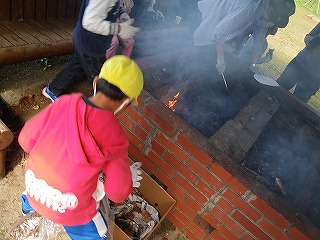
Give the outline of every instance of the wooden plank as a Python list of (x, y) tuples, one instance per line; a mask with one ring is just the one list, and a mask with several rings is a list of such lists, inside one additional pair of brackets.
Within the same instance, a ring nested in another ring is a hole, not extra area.
[(0, 0), (0, 20), (9, 20), (11, 18), (10, 11), (10, 1), (6, 0)]
[(43, 19), (46, 18), (46, 2), (48, 1), (42, 0), (36, 0), (36, 19), (43, 18)]
[(30, 24), (29, 20), (28, 22), (24, 22), (18, 21), (14, 23), (28, 32), (32, 32), (33, 37), (34, 37), (39, 41), (42, 43), (51, 42), (52, 42), (52, 39), (47, 36), (41, 32), (38, 28), (31, 24)]
[(27, 22), (31, 25), (33, 29), (36, 29), (44, 35), (51, 39), (51, 40), (55, 42), (55, 41), (59, 41), (63, 40), (63, 38), (57, 34), (45, 25), (41, 24), (39, 21), (31, 20)]
[(67, 32), (71, 33), (71, 35), (76, 25), (76, 19), (72, 18), (70, 19), (48, 19), (48, 21), (50, 21), (56, 25), (63, 29)]
[(18, 36), (13, 32), (12, 32), (7, 28), (1, 24), (0, 25), (0, 30), (1, 36), (11, 43), (13, 45), (17, 46), (22, 45), (26, 45), (27, 43)]
[(56, 24), (52, 22), (47, 20), (48, 19), (37, 19), (37, 22), (43, 26), (45, 26), (50, 29), (50, 30), (58, 35), (63, 39), (68, 40), (72, 40), (72, 31), (67, 31), (57, 23)]
[(58, 0), (57, 16), (57, 18), (65, 18), (66, 16), (67, 9), (66, 8), (67, 4), (66, 6), (65, 0)]
[(3, 37), (0, 35), (0, 49), (3, 48), (9, 47), (13, 47), (13, 44), (11, 43)]
[(48, 2), (47, 0), (47, 5), (46, 14), (47, 18), (57, 18), (58, 1), (59, 0), (49, 0)]
[(34, 19), (36, 15), (36, 4), (35, 0), (24, 0), (24, 19)]
[(11, 0), (11, 5), (12, 3), (11, 10), (11, 15), (12, 13), (11, 19), (13, 20), (17, 20), (22, 21), (23, 19), (23, 0)]
[(77, 0), (68, 0), (67, 3), (67, 8), (66, 17), (77, 17), (75, 16), (76, 12)]
[(25, 29), (20, 26), (16, 24), (12, 21), (1, 21), (0, 23), (12, 32), (13, 32), (26, 42), (28, 44), (35, 44), (40, 43), (36, 38), (31, 35), (32, 33), (27, 32)]
[(78, 18), (81, 6), (82, 2), (82, 0), (77, 0), (77, 4), (76, 9), (75, 17)]

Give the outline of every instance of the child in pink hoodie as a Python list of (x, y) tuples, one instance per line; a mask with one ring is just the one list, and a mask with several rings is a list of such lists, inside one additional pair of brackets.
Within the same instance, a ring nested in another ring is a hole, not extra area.
[[(88, 98), (79, 93), (61, 96), (57, 100), (35, 116), (26, 122), (20, 133), (18, 140), (23, 150), (29, 154), (25, 167), (25, 191), (22, 195), (22, 209), (25, 213), (34, 211), (50, 220), (63, 225), (70, 238), (77, 240), (86, 239), (106, 239), (108, 228), (106, 221), (98, 210), (97, 204), (105, 194), (112, 202), (123, 202), (131, 193), (133, 186), (139, 187), (140, 173), (140, 164), (128, 165), (128, 140), (115, 115), (132, 103), (136, 103), (143, 86), (143, 74), (138, 65), (132, 60), (124, 56), (119, 55), (111, 58), (104, 63), (99, 75), (93, 82), (94, 95)], [(104, 183), (98, 180), (102, 173), (104, 177)]]

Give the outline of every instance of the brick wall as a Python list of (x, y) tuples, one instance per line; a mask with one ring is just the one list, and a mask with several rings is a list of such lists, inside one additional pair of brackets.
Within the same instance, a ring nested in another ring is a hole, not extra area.
[(144, 170), (150, 174), (176, 200), (176, 204), (167, 217), (178, 229), (191, 239), (286, 239), (320, 239), (319, 230), (284, 204), (266, 188), (258, 182), (243, 168), (214, 147), (212, 143), (192, 128), (168, 108), (145, 91), (143, 91), (139, 109), (127, 108), (124, 114), (119, 115), (119, 120), (123, 126), (130, 141), (129, 154), (134, 161), (142, 161)]

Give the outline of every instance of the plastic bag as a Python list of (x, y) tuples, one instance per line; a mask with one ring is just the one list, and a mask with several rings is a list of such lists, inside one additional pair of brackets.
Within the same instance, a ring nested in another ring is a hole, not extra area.
[(28, 239), (48, 240), (52, 239), (58, 235), (59, 233), (64, 231), (62, 225), (57, 224), (41, 216), (35, 212), (29, 212), (29, 213), (21, 217), (11, 228), (8, 232), (8, 235), (16, 240), (30, 240)]

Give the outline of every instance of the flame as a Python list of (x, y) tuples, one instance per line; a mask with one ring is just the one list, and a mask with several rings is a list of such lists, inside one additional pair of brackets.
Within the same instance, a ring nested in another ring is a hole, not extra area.
[(172, 100), (169, 100), (167, 104), (164, 104), (173, 111), (175, 111), (174, 106), (177, 102), (178, 101), (179, 93), (180, 95), (179, 91), (173, 98)]

